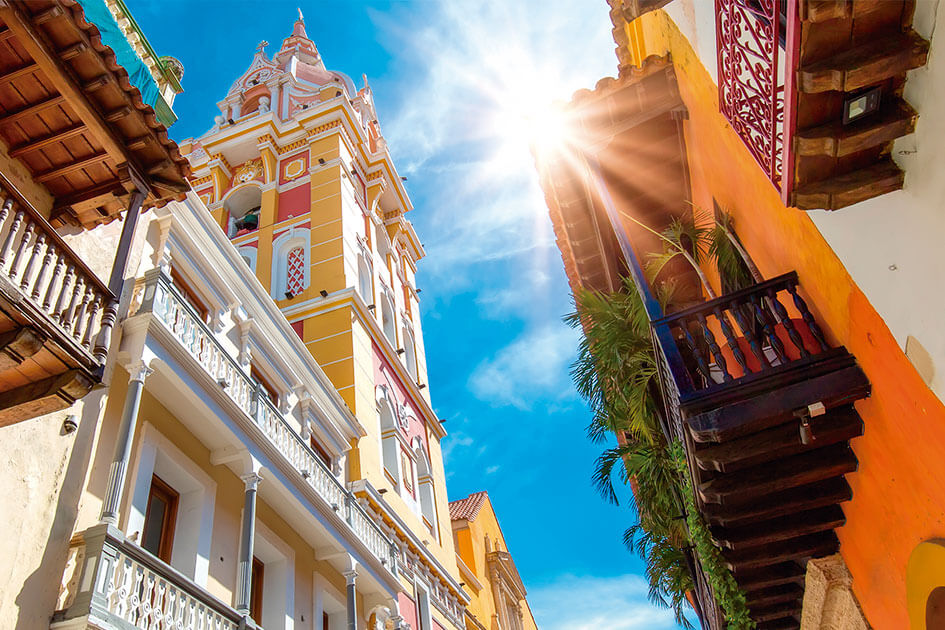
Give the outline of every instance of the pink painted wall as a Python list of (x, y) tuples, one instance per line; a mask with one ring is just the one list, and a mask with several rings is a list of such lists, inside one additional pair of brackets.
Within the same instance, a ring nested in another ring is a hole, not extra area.
[(279, 198), (277, 222), (285, 220), (291, 217), (298, 217), (304, 213), (309, 212), (311, 203), (310, 183), (305, 183), (301, 185), (279, 194)]
[(413, 417), (409, 419), (406, 434), (408, 442), (412, 442), (414, 437), (418, 437), (425, 450), (429, 454), (429, 448), (426, 435), (425, 424), (419, 408), (409, 395), (406, 389), (376, 345), (372, 345), (375, 383), (387, 385), (389, 391), (397, 403), (406, 405), (413, 413)]
[(400, 613), (406, 623), (410, 624), (410, 628), (419, 628), (416, 603), (405, 593), (399, 593), (398, 598)]

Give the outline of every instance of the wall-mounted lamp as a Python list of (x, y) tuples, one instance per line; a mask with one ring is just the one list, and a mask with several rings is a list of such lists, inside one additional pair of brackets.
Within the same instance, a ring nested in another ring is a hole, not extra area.
[(398, 355), (400, 355), (404, 354), (405, 350), (404, 348), (398, 348), (396, 351)]
[(881, 103), (882, 89), (881, 85), (845, 99), (843, 105), (843, 119), (842, 121), (844, 125), (854, 122), (877, 111)]
[(325, 163), (325, 162), (324, 158), (318, 158), (318, 162), (320, 165), (324, 165)]
[(375, 310), (376, 306), (375, 304), (371, 304), (367, 306), (367, 309), (372, 311)]
[(336, 90), (335, 96), (338, 97), (342, 95), (342, 93), (339, 89), (337, 92)]
[(235, 124), (234, 120), (231, 118), (229, 118), (228, 121), (228, 123), (232, 125)]
[(70, 415), (65, 418), (62, 426), (62, 430), (64, 434), (70, 434), (76, 431), (78, 427), (77, 419), (77, 415)]
[(418, 389), (422, 390), (423, 389), (427, 387), (427, 385), (425, 384), (418, 384)]
[(291, 291), (287, 290), (285, 293), (285, 297), (288, 299), (291, 299), (295, 297), (295, 294)]
[(405, 176), (401, 176), (400, 178), (402, 182), (404, 182), (408, 181), (408, 178)]
[(388, 490), (386, 488), (382, 488), (378, 490), (378, 493), (382, 495), (387, 493)]
[(328, 297), (328, 292), (325, 290), (323, 289), (319, 291), (319, 294), (324, 298)]

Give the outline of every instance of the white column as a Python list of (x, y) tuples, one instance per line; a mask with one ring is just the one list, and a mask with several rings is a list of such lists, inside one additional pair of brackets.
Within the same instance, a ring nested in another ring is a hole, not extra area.
[(244, 502), (244, 508), (242, 518), (242, 528), (239, 555), (236, 608), (239, 613), (245, 616), (249, 614), (252, 582), (252, 567), (254, 547), (256, 498), (258, 486), (262, 478), (256, 471), (240, 477), (245, 483)]
[(118, 431), (113, 459), (110, 468), (100, 520), (117, 527), (119, 514), (119, 506), (127, 474), (127, 469), (130, 459), (137, 417), (145, 380), (153, 371), (145, 362), (139, 362), (130, 368), (130, 378)]

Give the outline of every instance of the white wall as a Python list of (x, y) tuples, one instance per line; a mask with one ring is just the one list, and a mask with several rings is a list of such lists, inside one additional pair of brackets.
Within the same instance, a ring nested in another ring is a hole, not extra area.
[[(894, 145), (893, 158), (906, 173), (904, 189), (833, 212), (811, 211), (811, 217), (859, 287), (884, 319), (900, 345), (905, 349), (907, 338), (912, 335), (931, 356), (933, 364), (931, 387), (938, 397), (945, 400), (945, 327), (941, 323), (945, 309), (945, 134), (945, 48), (933, 38), (928, 66), (910, 72), (904, 97), (919, 113), (916, 133), (898, 140)], [(939, 0), (917, 0), (914, 27), (923, 37), (930, 38), (936, 29), (945, 30), (945, 12), (939, 10)], [(909, 355), (916, 354), (911, 346)]]

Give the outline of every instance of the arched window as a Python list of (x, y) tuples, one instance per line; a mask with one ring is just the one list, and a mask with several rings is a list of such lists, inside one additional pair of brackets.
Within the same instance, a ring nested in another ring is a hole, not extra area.
[(294, 228), (285, 232), (276, 238), (273, 243), (273, 258), (271, 282), (270, 286), (273, 299), (280, 300), (301, 294), (310, 284), (310, 243), (309, 230), (304, 228)]
[(396, 329), (394, 317), (394, 308), (390, 297), (385, 295), (382, 300), (381, 316), (382, 320), (381, 322), (384, 334), (392, 345), (396, 348)]
[(403, 339), (405, 364), (409, 373), (415, 381), (418, 379), (418, 375), (416, 353), (413, 336), (409, 329), (405, 326), (403, 329)]
[(259, 216), (262, 198), (260, 187), (253, 185), (248, 185), (237, 189), (230, 194), (223, 203), (228, 215), (228, 236), (232, 238), (257, 229), (259, 224)]
[(381, 434), (382, 457), (385, 472), (393, 482), (395, 488), (400, 488), (401, 478), (399, 456), (401, 449), (398, 434), (399, 430), (393, 406), (387, 398), (386, 389), (380, 388), (377, 402), (379, 415)]
[(358, 255), (358, 291), (365, 303), (369, 305), (374, 304), (373, 289), (373, 279), (370, 267), (362, 255)]
[(416, 446), (415, 452), (417, 459), (420, 512), (423, 519), (428, 528), (435, 534), (437, 527), (437, 516), (435, 504), (435, 499), (434, 486), (430, 462), (425, 451), (420, 444)]

